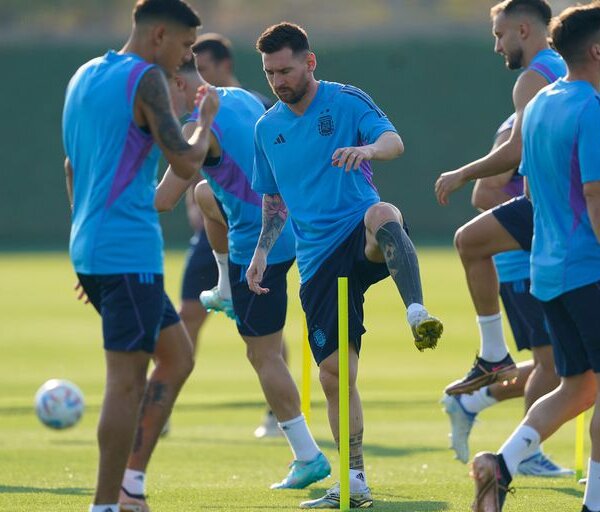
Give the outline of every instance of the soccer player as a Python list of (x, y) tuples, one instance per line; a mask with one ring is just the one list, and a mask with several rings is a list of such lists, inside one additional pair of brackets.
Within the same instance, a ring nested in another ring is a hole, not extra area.
[[(562, 379), (559, 388), (536, 401), (522, 422), (496, 454), (482, 452), (474, 458), (472, 472), (476, 489), (475, 511), (494, 512), (502, 510), (507, 490), (519, 464), (564, 423), (599, 401), (600, 379), (600, 179), (600, 20), (600, 2), (594, 2), (588, 5), (569, 8), (553, 21), (551, 32), (554, 46), (567, 62), (568, 75), (542, 90), (525, 109), (523, 124), (523, 155), (520, 171), (527, 179), (534, 210), (534, 236), (531, 259), (531, 293), (541, 301), (550, 326), (557, 370)], [(590, 425), (591, 447), (587, 484), (582, 512), (600, 512), (600, 412), (597, 406)]]
[[(338, 442), (338, 357), (337, 276), (347, 276), (349, 281), (350, 469), (351, 507), (360, 508), (372, 506), (371, 493), (367, 485), (362, 448), (363, 429), (362, 410), (356, 383), (363, 325), (363, 296), (370, 286), (391, 274), (408, 309), (408, 322), (412, 329), (417, 349), (435, 348), (442, 331), (442, 322), (430, 316), (424, 307), (417, 259), (414, 247), (404, 229), (401, 213), (394, 205), (381, 202), (372, 180), (371, 160), (391, 160), (403, 153), (403, 144), (393, 125), (368, 95), (354, 86), (315, 80), (316, 56), (310, 49), (306, 32), (296, 24), (281, 23), (265, 29), (257, 42), (267, 80), (280, 101), (259, 120), (256, 126), (253, 189), (262, 195), (263, 220), (262, 229), (247, 275), (248, 286), (260, 296), (273, 292), (266, 269), (268, 255), (284, 228), (289, 214), (297, 242), (297, 259), (301, 277), (301, 300), (307, 319), (311, 348), (320, 372), (320, 380), (327, 400), (329, 420), (334, 439)], [(321, 498), (301, 503), (301, 508), (339, 508), (339, 488), (337, 484)]]
[[(442, 402), (451, 422), (451, 445), (459, 461), (466, 463), (470, 460), (468, 439), (478, 413), (504, 400), (524, 396), (526, 412), (538, 398), (556, 387), (560, 381), (555, 370), (551, 344), (541, 303), (529, 294), (530, 278), (530, 253), (526, 251), (512, 251), (494, 256), (495, 266), (499, 276), (500, 292), (518, 350), (532, 350), (533, 359), (519, 364), (517, 381), (506, 385), (500, 382), (485, 386), (470, 394), (444, 395)], [(509, 199), (523, 194), (523, 178), (515, 170), (500, 175), (477, 180), (473, 191), (472, 202), (475, 207), (486, 210)], [(543, 454), (541, 450), (519, 464), (519, 473), (537, 476), (563, 476), (573, 474), (573, 471), (560, 467)], [(510, 136), (515, 116), (513, 113), (500, 127), (496, 134), (494, 147), (501, 146)]]
[[(517, 376), (517, 368), (509, 353), (503, 333), (499, 301), (499, 286), (492, 256), (501, 252), (520, 249), (530, 250), (532, 234), (532, 210), (528, 199), (521, 196), (499, 207), (486, 211), (459, 229), (455, 237), (455, 243), (463, 264), (471, 297), (475, 307), (480, 334), (480, 351), (473, 366), (464, 378), (449, 385), (445, 390), (447, 394), (469, 393), (497, 381), (511, 380)], [(491, 9), (496, 52), (502, 54), (509, 69), (523, 69), (513, 88), (513, 101), (515, 109), (515, 119), (509, 139), (485, 156), (456, 170), (442, 174), (436, 182), (436, 194), (440, 204), (446, 205), (450, 194), (471, 180), (506, 173), (518, 167), (521, 153), (521, 122), (524, 108), (540, 89), (564, 75), (566, 71), (563, 59), (548, 46), (548, 25), (552, 17), (551, 8), (545, 0), (505, 0)]]
[[(271, 252), (266, 273), (266, 281), (272, 290), (271, 294), (258, 297), (251, 292), (245, 282), (245, 270), (249, 265), (261, 226), (261, 199), (250, 187), (254, 156), (254, 125), (264, 112), (264, 107), (253, 95), (241, 88), (217, 88), (221, 106), (211, 128), (210, 148), (201, 168), (209, 183), (202, 182), (196, 187), (195, 196), (203, 200), (209, 185), (225, 210), (228, 224), (229, 276), (238, 331), (246, 344), (247, 356), (257, 374), (266, 398), (294, 454), (290, 472), (281, 482), (272, 485), (272, 489), (303, 488), (330, 475), (330, 465), (314, 440), (300, 409), (299, 394), (282, 355), (282, 333), (285, 322), (287, 306), (287, 287), (286, 276), (295, 259), (295, 241), (291, 229), (286, 229)], [(195, 92), (204, 83), (193, 60), (182, 66), (171, 82), (171, 89), (177, 112), (190, 111), (194, 104)], [(188, 186), (169, 169), (157, 189), (156, 203), (159, 210), (171, 209)], [(191, 131), (196, 121), (184, 126), (184, 131)], [(211, 224), (206, 225), (210, 236)]]
[[(235, 318), (231, 297), (231, 290), (228, 273), (227, 221), (223, 218), (223, 208), (213, 197), (209, 187), (203, 188), (209, 214), (204, 216), (194, 198), (194, 187), (190, 186), (186, 193), (185, 202), (188, 219), (195, 232), (190, 244), (183, 274), (181, 293), (181, 306), (180, 315), (187, 328), (195, 348), (197, 347), (198, 333), (207, 316), (207, 311), (224, 312), (231, 318)], [(204, 80), (216, 87), (242, 87), (234, 73), (232, 46), (230, 41), (224, 36), (214, 33), (207, 33), (199, 36), (192, 47), (197, 66)], [(273, 412), (268, 408), (261, 423), (253, 433), (258, 438), (282, 436)], [(256, 91), (250, 91), (267, 109), (274, 105), (272, 101)], [(283, 356), (287, 363), (287, 353), (285, 339), (283, 345)], [(210, 224), (210, 228), (205, 230), (205, 224)], [(196, 179), (200, 182), (200, 174)]]
[[(141, 492), (146, 467), (160, 432), (180, 389), (193, 367), (193, 356), (189, 338), (163, 287), (163, 242), (154, 199), (158, 159), (161, 151), (171, 165), (174, 173), (185, 180), (194, 175), (206, 152), (213, 102), (203, 102), (201, 108), (205, 117), (198, 123), (189, 143), (182, 136), (179, 121), (173, 116), (165, 74), (172, 74), (190, 55), (200, 20), (190, 6), (182, 0), (139, 0), (133, 11), (133, 26), (130, 38), (119, 52), (111, 51), (88, 62), (78, 69), (68, 85), (63, 115), (63, 135), (66, 158), (67, 187), (73, 211), (70, 244), (70, 255), (81, 286), (102, 318), (107, 381), (98, 430), (100, 457), (97, 484), (91, 512), (117, 512), (121, 500), (121, 511), (149, 511)], [(148, 380), (146, 374), (151, 357), (157, 363)]]

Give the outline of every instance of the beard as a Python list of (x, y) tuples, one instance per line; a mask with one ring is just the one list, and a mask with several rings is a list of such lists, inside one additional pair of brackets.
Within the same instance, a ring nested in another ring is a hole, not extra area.
[(511, 53), (505, 55), (506, 65), (508, 69), (513, 70), (517, 70), (522, 68), (523, 54), (522, 49), (518, 49)]
[(274, 93), (283, 103), (290, 104), (295, 104), (299, 102), (305, 95), (307, 91), (308, 87), (308, 81), (306, 81), (294, 89), (287, 87), (282, 87), (278, 89), (272, 88)]

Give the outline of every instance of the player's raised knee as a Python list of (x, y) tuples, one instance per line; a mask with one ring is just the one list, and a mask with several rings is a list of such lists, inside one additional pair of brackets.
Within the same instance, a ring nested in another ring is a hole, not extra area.
[(381, 226), (390, 221), (402, 223), (402, 215), (399, 209), (395, 206), (389, 203), (383, 202), (379, 202), (370, 207), (365, 214), (365, 225), (370, 231), (374, 232)]

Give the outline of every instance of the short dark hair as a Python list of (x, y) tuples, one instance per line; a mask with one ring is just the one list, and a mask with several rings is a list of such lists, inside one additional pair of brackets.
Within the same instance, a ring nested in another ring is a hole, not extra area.
[(198, 72), (196, 61), (194, 58), (190, 58), (192, 59), (187, 60), (182, 63), (178, 69), (178, 72), (185, 73), (191, 73)]
[(580, 62), (585, 60), (585, 50), (595, 36), (600, 42), (600, 2), (596, 1), (586, 5), (579, 5), (571, 7), (565, 10), (553, 20), (551, 27), (551, 36), (554, 47), (569, 64)]
[(309, 43), (306, 31), (299, 25), (287, 22), (281, 22), (281, 23), (267, 27), (257, 40), (256, 47), (259, 52), (269, 54), (274, 53), (284, 48), (290, 48), (294, 54), (304, 51), (310, 51)]
[(133, 19), (136, 24), (141, 22), (162, 20), (174, 22), (191, 28), (201, 26), (201, 21), (198, 14), (188, 3), (183, 0), (138, 0), (133, 10)]
[(536, 17), (547, 26), (548, 26), (552, 18), (552, 11), (551, 7), (546, 0), (504, 0), (491, 8), (491, 17), (493, 18), (502, 13), (506, 15), (525, 13)]
[(232, 44), (230, 40), (221, 34), (215, 33), (207, 33), (198, 37), (192, 48), (193, 53), (198, 54), (198, 53), (209, 52), (211, 56), (216, 62), (220, 62), (224, 60), (233, 60), (232, 49)]

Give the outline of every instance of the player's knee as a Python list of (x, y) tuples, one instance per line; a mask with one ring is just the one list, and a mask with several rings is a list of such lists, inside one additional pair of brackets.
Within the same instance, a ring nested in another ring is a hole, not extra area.
[(390, 203), (380, 202), (379, 203), (372, 205), (367, 211), (364, 218), (365, 226), (373, 233), (383, 225), (388, 222), (398, 222), (402, 224), (403, 220), (400, 210), (395, 206)]
[(460, 227), (456, 232), (454, 238), (454, 244), (456, 249), (461, 257), (468, 257), (474, 255), (475, 253), (476, 244), (473, 243), (473, 239), (471, 231), (468, 225)]
[(339, 375), (337, 370), (337, 366), (322, 363), (319, 368), (319, 378), (322, 388), (325, 393), (327, 397), (333, 396), (337, 396), (339, 387)]
[(209, 203), (212, 196), (212, 191), (209, 185), (206, 180), (199, 182), (194, 189), (194, 197), (197, 204), (200, 208), (203, 211), (209, 207)]

